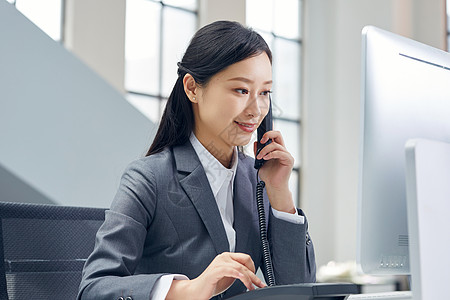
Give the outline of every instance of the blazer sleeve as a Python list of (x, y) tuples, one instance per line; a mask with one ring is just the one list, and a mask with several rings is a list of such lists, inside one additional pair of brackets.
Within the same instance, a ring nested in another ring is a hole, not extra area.
[[(304, 224), (297, 224), (276, 218), (270, 208), (269, 213), (268, 236), (272, 257), (272, 261), (274, 272), (275, 281), (277, 285), (286, 284), (315, 282), (316, 278), (316, 269), (314, 249), (313, 244), (308, 232), (308, 223), (306, 217)], [(299, 215), (305, 216), (302, 210), (298, 209)]]
[(145, 168), (141, 159), (130, 164), (124, 173), (118, 190), (110, 209), (105, 214), (105, 221), (98, 231), (93, 252), (86, 261), (77, 299), (82, 300), (95, 299), (99, 300), (106, 299), (130, 298), (134, 300), (149, 300), (152, 289), (156, 282), (163, 274), (146, 274), (134, 275), (135, 271), (142, 254), (147, 234), (147, 229), (150, 225), (155, 211), (157, 192), (156, 181), (151, 169)]

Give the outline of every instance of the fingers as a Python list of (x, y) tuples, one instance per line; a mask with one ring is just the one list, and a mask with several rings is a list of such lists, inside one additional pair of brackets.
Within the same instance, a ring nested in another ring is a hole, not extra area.
[(224, 268), (219, 272), (220, 276), (224, 276), (224, 274), (228, 274), (228, 276), (241, 280), (246, 287), (250, 290), (254, 290), (254, 285), (258, 287), (265, 287), (265, 285), (255, 274), (255, 268), (254, 263), (250, 256), (246, 254), (240, 253), (222, 253), (219, 257), (224, 260), (228, 263), (222, 267)]
[(260, 143), (264, 144), (265, 143), (270, 139), (276, 143), (277, 143), (285, 147), (284, 139), (283, 138), (280, 131), (276, 131), (272, 130), (273, 131), (268, 131), (265, 133), (260, 141)]
[(248, 290), (254, 290), (256, 286), (261, 288), (266, 286), (264, 284), (254, 273), (246, 271), (248, 272), (240, 272), (239, 275), (240, 275), (238, 279), (246, 286)]
[(225, 277), (229, 277), (233, 278), (238, 279), (250, 290), (255, 290), (254, 285), (261, 287), (262, 282), (255, 274), (251, 272), (247, 269), (243, 269), (238, 266), (234, 265), (226, 265), (228, 266), (223, 266), (216, 269), (217, 273), (216, 274), (216, 278), (219, 282), (219, 280)]
[[(214, 258), (214, 259), (204, 271), (196, 278), (189, 281), (189, 287), (185, 293), (187, 293), (185, 298), (190, 299), (208, 299), (225, 291), (234, 283), (236, 279), (240, 280), (249, 290), (254, 290), (255, 286), (260, 287), (265, 287), (265, 285), (254, 273), (255, 267), (251, 258), (249, 255), (241, 253), (222, 253)], [(191, 297), (191, 295), (195, 295), (195, 297)]]
[[(256, 158), (259, 159), (269, 159), (269, 157), (264, 157), (270, 152), (278, 150), (279, 151), (285, 152), (289, 154), (286, 158), (290, 156), (290, 155), (285, 146), (283, 138), (280, 132), (278, 131), (267, 131), (263, 136), (260, 142), (262, 144), (266, 143), (271, 138), (273, 142), (268, 145), (265, 146), (258, 154)], [(277, 159), (278, 158), (285, 158), (281, 153), (276, 156)], [(254, 148), (256, 149), (256, 147), (254, 144)], [(256, 150), (254, 150), (255, 152), (255, 156), (256, 154)], [(276, 157), (271, 157), (271, 158), (275, 158)]]
[(240, 264), (236, 262), (235, 261), (235, 265), (230, 267), (235, 271), (236, 271), (238, 275), (237, 279), (241, 280), (242, 283), (250, 290), (254, 290), (254, 286), (260, 287), (264, 287), (265, 286), (263, 282), (256, 276), (254, 272), (251, 271), (247, 268)]
[(263, 148), (259, 153), (256, 158), (259, 159), (261, 159), (269, 153), (273, 151), (279, 150), (280, 151), (287, 151), (282, 145), (275, 143), (271, 143)]
[(242, 253), (229, 253), (229, 254), (232, 259), (245, 266), (254, 273), (256, 271), (255, 268), (254, 263), (250, 256), (246, 254)]
[(291, 161), (293, 164), (293, 158), (284, 146), (281, 145), (276, 143), (271, 143), (263, 148), (259, 153), (256, 158), (259, 159), (269, 160), (270, 159), (279, 159), (282, 161), (286, 161), (288, 165)]

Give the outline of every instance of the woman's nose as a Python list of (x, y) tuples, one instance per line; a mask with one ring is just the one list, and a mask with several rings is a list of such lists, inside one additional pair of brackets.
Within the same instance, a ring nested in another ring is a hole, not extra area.
[(259, 106), (263, 105), (263, 102), (258, 101), (258, 99), (257, 95), (252, 95), (249, 99), (246, 109), (246, 111), (248, 115), (252, 115), (254, 117), (259, 117), (261, 114), (261, 107)]

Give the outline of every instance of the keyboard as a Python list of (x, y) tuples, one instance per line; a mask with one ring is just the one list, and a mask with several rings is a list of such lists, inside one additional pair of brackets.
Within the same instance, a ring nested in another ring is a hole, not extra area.
[(365, 299), (371, 300), (388, 300), (392, 299), (399, 300), (412, 300), (412, 292), (410, 291), (401, 291), (397, 292), (387, 292), (377, 293), (359, 294), (355, 294), (351, 295), (347, 298), (345, 299), (352, 300), (367, 300)]

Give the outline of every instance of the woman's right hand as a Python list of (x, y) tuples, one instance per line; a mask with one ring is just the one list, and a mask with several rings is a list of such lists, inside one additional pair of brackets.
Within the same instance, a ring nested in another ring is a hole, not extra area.
[(205, 270), (201, 275), (194, 279), (190, 280), (174, 280), (166, 297), (167, 300), (176, 299), (185, 299), (206, 300), (227, 290), (234, 282), (237, 279), (241, 280), (248, 290), (255, 289), (254, 285), (258, 287), (265, 287), (265, 285), (255, 274), (255, 266), (250, 256), (242, 253), (234, 253), (224, 252), (216, 257)]

